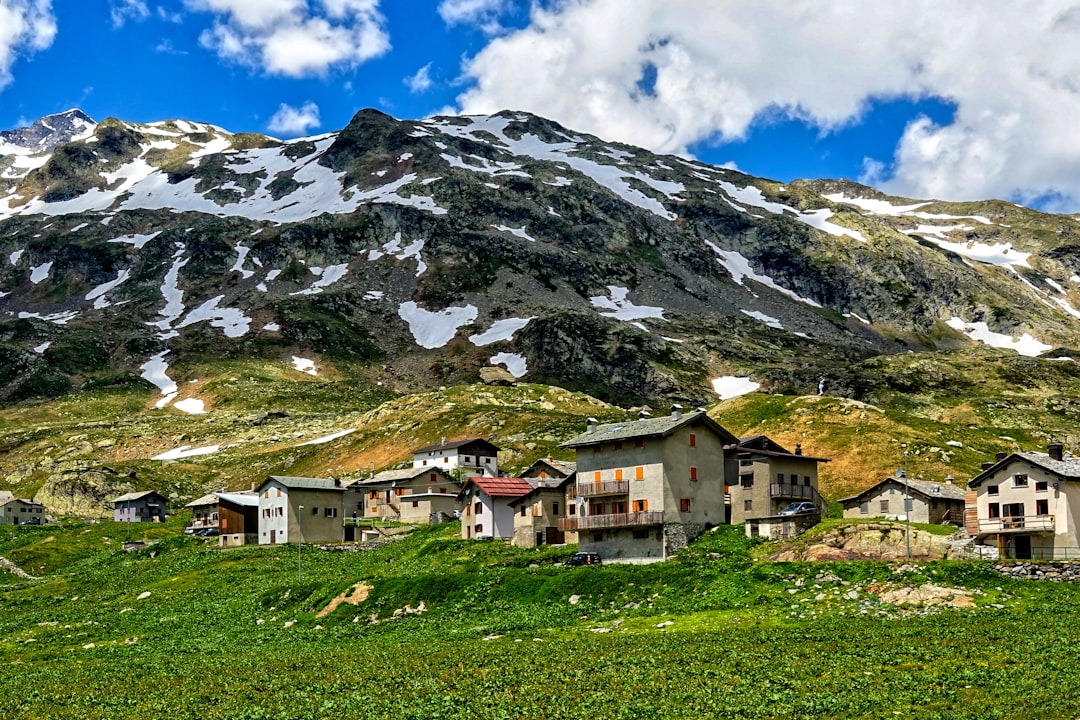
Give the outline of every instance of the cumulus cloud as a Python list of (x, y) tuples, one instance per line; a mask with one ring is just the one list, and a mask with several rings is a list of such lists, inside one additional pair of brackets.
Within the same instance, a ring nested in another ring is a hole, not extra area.
[(214, 25), (201, 34), (200, 43), (223, 59), (276, 75), (303, 77), (324, 74), (334, 67), (353, 67), (390, 50), (389, 37), (384, 28), (385, 21), (378, 10), (379, 0), (233, 0), (184, 0), (189, 10), (214, 13)]
[(144, 0), (111, 0), (110, 5), (110, 14), (113, 26), (117, 28), (121, 27), (129, 20), (139, 21), (144, 20), (149, 17), (150, 12)]
[(469, 24), (479, 26), (487, 32), (493, 34), (501, 30), (498, 21), (499, 16), (506, 8), (508, 0), (442, 0), (438, 7), (438, 13), (447, 25)]
[[(569, 0), (532, 5), (529, 26), (495, 39), (464, 65), (469, 87), (457, 100), (459, 111), (482, 114), (508, 108), (537, 112), (580, 130), (665, 152), (686, 153), (695, 143), (743, 139), (755, 120), (768, 116), (796, 118), (827, 132), (858, 122), (873, 101), (941, 97), (956, 106), (955, 117), (941, 126), (924, 117), (911, 120), (891, 157), (869, 159), (865, 166), (888, 191), (916, 197), (968, 198), (1065, 196), (1080, 207), (1080, 50), (1080, 3), (1051, 0), (1007, 1), (919, 0), (891, 3), (797, 0), (713, 0), (636, 0), (630, 12), (624, 0)], [(470, 6), (468, 0), (443, 5)]]
[(12, 81), (11, 69), (17, 57), (48, 48), (51, 45), (57, 31), (56, 19), (52, 12), (51, 0), (0, 0), (0, 90)]
[(304, 135), (311, 129), (319, 127), (321, 123), (319, 115), (319, 108), (314, 102), (308, 101), (298, 108), (282, 103), (275, 114), (271, 118), (267, 127), (270, 132), (290, 137)]
[(432, 63), (429, 63), (422, 67), (413, 75), (405, 78), (405, 83), (412, 94), (419, 94), (425, 92), (432, 86), (433, 82), (430, 76), (430, 72)]

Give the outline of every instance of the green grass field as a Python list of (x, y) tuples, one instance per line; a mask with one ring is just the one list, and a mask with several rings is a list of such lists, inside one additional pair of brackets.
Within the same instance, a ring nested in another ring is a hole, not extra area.
[[(0, 574), (0, 685), (7, 718), (893, 718), (1073, 718), (1080, 706), (1080, 666), (1076, 662), (1080, 595), (1074, 585), (1007, 580), (982, 563), (932, 562), (914, 570), (880, 563), (786, 564), (755, 561), (739, 527), (710, 532), (667, 564), (562, 568), (572, 547), (526, 550), (458, 539), (456, 524), (424, 529), (395, 543), (362, 553), (328, 552), (304, 546), (298, 560), (296, 546), (219, 549), (199, 539), (179, 537), (181, 518), (162, 526), (130, 528), (134, 536), (161, 540), (143, 551), (124, 552), (121, 547), (129, 528), (111, 523), (84, 526), (0, 529), (0, 553), (42, 579), (30, 581)], [(926, 583), (970, 590), (977, 607), (914, 609), (882, 604), (872, 590)], [(366, 600), (317, 618), (317, 612), (358, 582), (371, 587)]]

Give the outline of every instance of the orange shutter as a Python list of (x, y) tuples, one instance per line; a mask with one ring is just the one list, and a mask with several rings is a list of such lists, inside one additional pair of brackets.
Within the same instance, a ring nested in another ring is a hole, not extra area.
[(623, 470), (621, 469), (616, 469), (615, 472), (615, 481), (619, 481), (623, 480)]
[(637, 466), (635, 469), (635, 480), (643, 480), (644, 476), (644, 470), (643, 466)]

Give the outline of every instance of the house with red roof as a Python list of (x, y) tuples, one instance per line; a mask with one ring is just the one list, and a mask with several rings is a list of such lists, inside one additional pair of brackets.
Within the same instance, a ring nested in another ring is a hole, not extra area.
[(461, 513), (462, 539), (508, 539), (514, 536), (514, 508), (509, 504), (514, 500), (532, 492), (533, 487), (526, 479), (507, 477), (487, 477), (476, 476), (468, 478), (457, 497), (464, 507)]

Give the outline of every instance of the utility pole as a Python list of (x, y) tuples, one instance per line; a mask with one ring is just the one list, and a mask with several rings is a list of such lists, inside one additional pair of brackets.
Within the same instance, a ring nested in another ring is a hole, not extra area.
[(302, 538), (302, 529), (301, 525), (304, 506), (299, 504), (297, 515), (298, 541), (298, 585), (302, 582), (301, 560)]
[(909, 563), (911, 560), (911, 538), (910, 513), (912, 509), (910, 495), (910, 490), (908, 470), (908, 452), (905, 447), (904, 454), (904, 473), (905, 495), (905, 512), (906, 534), (906, 558)]

